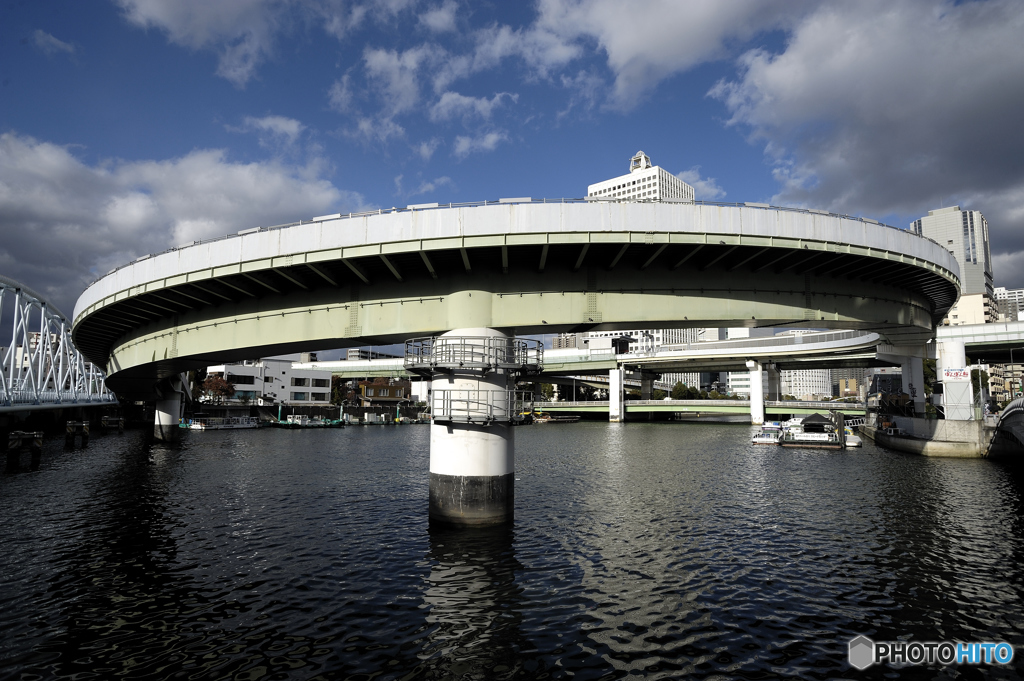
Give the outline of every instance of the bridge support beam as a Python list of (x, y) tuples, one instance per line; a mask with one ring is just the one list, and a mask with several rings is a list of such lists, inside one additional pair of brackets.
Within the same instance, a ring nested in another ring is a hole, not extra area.
[(614, 369), (609, 371), (609, 422), (624, 422), (626, 417), (624, 398), (624, 369)]
[(516, 356), (514, 340), (495, 330), (484, 328), (455, 329), (432, 340), (430, 364), (434, 367), (430, 401), (433, 418), (430, 428), (429, 516), (431, 521), (449, 525), (482, 526), (512, 522), (514, 515), (514, 423), (521, 408), (515, 399)]
[(162, 394), (162, 398), (156, 401), (154, 428), (154, 440), (169, 442), (177, 441), (180, 436), (179, 422), (181, 417), (181, 402), (182, 398), (180, 378), (173, 378), (164, 382)]
[(764, 398), (762, 374), (762, 366), (759, 362), (752, 360), (747, 360), (746, 365), (750, 372), (750, 403), (751, 425), (763, 425), (764, 421)]

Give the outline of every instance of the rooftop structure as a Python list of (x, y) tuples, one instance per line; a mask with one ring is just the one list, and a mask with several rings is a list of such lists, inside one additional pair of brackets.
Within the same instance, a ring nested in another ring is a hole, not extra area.
[(642, 151), (638, 151), (636, 155), (630, 159), (629, 173), (624, 175), (589, 185), (587, 192), (587, 198), (636, 201), (658, 201), (666, 199), (694, 202), (694, 188), (658, 166), (653, 166), (650, 157)]

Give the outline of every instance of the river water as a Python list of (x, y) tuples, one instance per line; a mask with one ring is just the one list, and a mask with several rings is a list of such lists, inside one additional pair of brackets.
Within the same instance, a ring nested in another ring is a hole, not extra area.
[(1014, 468), (984, 460), (928, 459), (866, 447), (843, 452), (751, 446), (749, 427), (723, 424), (585, 424), (528, 426), (517, 430), (516, 519), (512, 528), (484, 531), (438, 531), (427, 524), (428, 426), (188, 433), (179, 447), (147, 443), (140, 432), (95, 438), (87, 450), (64, 451), (60, 440), (47, 443), (38, 470), (0, 476), (0, 679), (352, 679), (879, 678), (1021, 678), (1024, 660), (1020, 647), (1010, 667), (850, 668), (845, 655), (850, 638), (1024, 642), (1024, 474)]

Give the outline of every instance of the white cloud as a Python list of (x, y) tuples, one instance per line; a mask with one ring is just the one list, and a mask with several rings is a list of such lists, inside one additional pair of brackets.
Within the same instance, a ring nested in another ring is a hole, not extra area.
[(380, 49), (367, 49), (364, 53), (364, 62), (369, 79), (377, 85), (386, 104), (387, 113), (391, 116), (411, 110), (419, 103), (420, 97), (418, 70), (427, 63), (436, 60), (443, 51), (435, 46), (425, 44), (402, 52)]
[(434, 7), (421, 14), (419, 18), (420, 24), (430, 31), (437, 33), (451, 32), (456, 30), (456, 12), (458, 8), (457, 3), (452, 0), (446, 0), (443, 4)]
[(344, 133), (350, 137), (361, 138), (366, 141), (375, 141), (384, 143), (393, 138), (401, 138), (405, 136), (405, 129), (389, 117), (365, 117), (358, 119), (355, 130), (349, 130)]
[(418, 186), (414, 189), (410, 191), (405, 190), (403, 181), (404, 175), (400, 174), (394, 178), (396, 195), (406, 198), (435, 192), (439, 188), (444, 186), (453, 187), (453, 182), (451, 178), (447, 176), (438, 177), (431, 180), (421, 180)]
[(509, 140), (507, 134), (503, 131), (493, 131), (473, 137), (463, 136), (456, 137), (453, 152), (456, 157), (463, 158), (474, 152), (493, 151), (499, 143)]
[(325, 164), (318, 159), (300, 167), (277, 162), (231, 163), (223, 150), (198, 150), (174, 159), (142, 161), (106, 160), (90, 165), (75, 157), (68, 148), (13, 133), (0, 134), (0, 232), (6, 235), (0, 247), (0, 271), (40, 291), (68, 315), (80, 293), (92, 279), (139, 256), (198, 239), (219, 236), (255, 226), (279, 224), (323, 213), (362, 210), (366, 205), (360, 195), (339, 189), (323, 176)]
[(72, 54), (76, 51), (73, 45), (62, 41), (47, 32), (37, 29), (33, 34), (33, 42), (38, 49), (48, 55), (52, 55), (61, 52)]
[(414, 147), (414, 149), (424, 161), (429, 161), (438, 147), (441, 143), (441, 140), (437, 138), (432, 138), (431, 140), (422, 142)]
[(561, 67), (580, 53), (581, 43), (588, 46), (592, 40), (607, 56), (607, 63), (615, 77), (611, 99), (616, 108), (632, 109), (644, 95), (662, 80), (705, 62), (727, 56), (731, 45), (764, 31), (786, 26), (805, 11), (810, 3), (806, 0), (741, 0), (730, 2), (715, 0), (680, 2), (676, 0), (651, 0), (642, 4), (612, 0), (540, 0), (539, 15), (529, 34), (529, 44), (523, 52), (538, 69)]
[(259, 118), (248, 116), (244, 118), (242, 127), (225, 126), (231, 132), (255, 132), (259, 137), (261, 146), (268, 147), (290, 147), (295, 145), (306, 126), (296, 119), (274, 115), (270, 115)]
[(518, 94), (504, 92), (495, 94), (491, 99), (466, 96), (452, 91), (445, 91), (436, 104), (431, 107), (429, 116), (431, 120), (435, 122), (459, 117), (468, 118), (474, 115), (486, 120), (490, 118), (494, 109), (502, 104), (502, 98), (507, 98), (513, 102), (518, 101)]
[(990, 223), (993, 253), (1014, 253), (1024, 250), (1024, 136), (1019, 125), (1024, 104), (1024, 9), (1013, 0), (962, 3), (907, 0), (897, 3), (876, 0), (854, 4), (839, 2), (823, 3), (794, 27), (782, 53), (774, 54), (758, 49), (743, 54), (739, 79), (720, 82), (709, 92), (728, 106), (732, 124), (750, 127), (753, 139), (762, 141), (783, 189), (774, 200), (786, 204), (804, 204), (852, 213), (918, 215), (951, 201), (984, 212)]
[(352, 106), (353, 95), (350, 84), (350, 75), (346, 74), (334, 82), (328, 92), (330, 107), (334, 110), (341, 113), (346, 113), (350, 111)]
[(287, 0), (238, 0), (230, 2), (210, 2), (206, 0), (114, 0), (123, 8), (126, 18), (132, 23), (143, 28), (157, 28), (165, 31), (172, 42), (193, 49), (217, 49), (220, 55), (217, 74), (242, 88), (254, 75), (260, 63), (273, 52), (275, 34), (287, 28), (290, 20)]
[(700, 200), (711, 201), (726, 196), (726, 192), (718, 185), (715, 178), (701, 177), (700, 172), (700, 166), (695, 166), (690, 169), (676, 174), (676, 176), (694, 188), (695, 199)]

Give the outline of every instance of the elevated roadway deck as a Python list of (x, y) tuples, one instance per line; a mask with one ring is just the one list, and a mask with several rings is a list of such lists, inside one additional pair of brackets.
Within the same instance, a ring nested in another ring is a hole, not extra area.
[(460, 328), (490, 328), (518, 334), (699, 326), (813, 326), (875, 331), (891, 343), (924, 343), (959, 295), (959, 271), (953, 256), (938, 243), (867, 219), (758, 205), (660, 202), (652, 203), (517, 200), (328, 216), (270, 229), (257, 229), (139, 259), (100, 278), (80, 297), (73, 316), (75, 344), (93, 361), (107, 368), (109, 386), (124, 396), (154, 398), (156, 381), (199, 366), (289, 352), (392, 343)]

